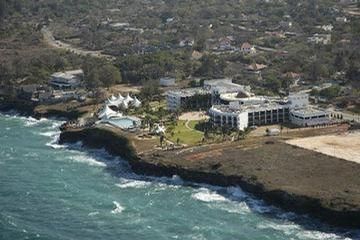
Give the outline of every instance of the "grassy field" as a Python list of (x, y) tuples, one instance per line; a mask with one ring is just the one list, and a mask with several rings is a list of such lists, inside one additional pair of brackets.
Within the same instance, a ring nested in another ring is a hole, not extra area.
[(186, 121), (180, 120), (179, 120), (173, 131), (174, 135), (173, 136), (169, 133), (167, 133), (166, 137), (175, 143), (176, 143), (178, 138), (181, 144), (191, 145), (195, 145), (201, 141), (204, 135), (203, 133), (194, 129), (194, 126), (199, 122), (197, 121), (189, 121), (188, 125), (190, 129), (186, 127)]

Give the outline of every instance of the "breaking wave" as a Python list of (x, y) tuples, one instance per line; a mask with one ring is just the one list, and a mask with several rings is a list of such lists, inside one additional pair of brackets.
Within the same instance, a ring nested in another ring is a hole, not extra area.
[(145, 188), (152, 184), (151, 183), (151, 182), (144, 181), (140, 180), (124, 179), (122, 179), (121, 178), (120, 183), (116, 184), (115, 185), (120, 188), (124, 189), (129, 188)]
[(219, 194), (214, 191), (212, 191), (206, 188), (200, 188), (197, 193), (192, 194), (192, 198), (198, 200), (202, 201), (203, 202), (212, 202), (227, 201), (227, 199), (223, 196)]
[(121, 204), (116, 201), (113, 201), (114, 206), (115, 206), (113, 210), (110, 212), (113, 214), (118, 214), (122, 212), (125, 208), (120, 205)]
[(36, 119), (32, 117), (21, 117), (23, 118), (25, 122), (24, 125), (27, 127), (29, 127), (37, 125), (43, 122), (45, 122), (49, 120), (45, 118), (37, 119)]
[(83, 155), (77, 155), (75, 156), (71, 156), (70, 159), (75, 162), (81, 163), (85, 163), (91, 166), (107, 167), (105, 166), (107, 165), (103, 162), (98, 161), (95, 159), (89, 156)]

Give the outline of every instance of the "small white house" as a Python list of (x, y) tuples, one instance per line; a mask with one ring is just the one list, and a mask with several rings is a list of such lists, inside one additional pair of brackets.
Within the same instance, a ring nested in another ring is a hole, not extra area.
[(351, 22), (344, 16), (342, 17), (336, 17), (336, 22), (339, 22), (344, 23)]
[(83, 70), (79, 69), (80, 70), (75, 70), (63, 72), (57, 72), (51, 75), (51, 77), (49, 83), (52, 86), (56, 88), (74, 88), (79, 87), (84, 76), (84, 74)]

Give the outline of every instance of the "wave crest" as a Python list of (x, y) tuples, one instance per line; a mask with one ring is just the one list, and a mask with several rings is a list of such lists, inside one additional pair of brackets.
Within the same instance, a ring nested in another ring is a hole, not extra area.
[(118, 214), (122, 212), (125, 208), (120, 205), (121, 204), (116, 201), (113, 201), (113, 203), (115, 206), (115, 208), (110, 212), (113, 214)]

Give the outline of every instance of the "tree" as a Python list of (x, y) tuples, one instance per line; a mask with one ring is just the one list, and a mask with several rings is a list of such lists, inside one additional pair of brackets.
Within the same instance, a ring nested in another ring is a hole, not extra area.
[(332, 86), (321, 90), (320, 93), (321, 96), (331, 99), (337, 97), (339, 95), (340, 91), (341, 90), (339, 86)]
[(6, 0), (0, 0), (0, 19), (4, 17), (5, 16), (6, 4)]
[(277, 77), (273, 75), (269, 75), (266, 79), (266, 83), (265, 81), (266, 86), (274, 92), (279, 92), (281, 86), (281, 82)]
[(102, 82), (104, 86), (108, 87), (112, 85), (117, 84), (121, 82), (121, 78), (120, 71), (114, 66), (110, 64), (107, 64), (101, 67), (99, 72), (101, 77), (101, 82)]
[(344, 58), (343, 53), (338, 53), (335, 58), (334, 63), (334, 65), (337, 71), (342, 71), (346, 66), (346, 62)]
[(152, 101), (154, 97), (155, 96), (161, 94), (158, 81), (148, 81), (146, 82), (145, 82), (142, 89), (141, 90), (140, 94), (142, 98), (147, 100)]
[(89, 72), (84, 72), (84, 74), (86, 86), (87, 87), (91, 89), (93, 89), (97, 88), (101, 86), (101, 81), (100, 81), (98, 69), (95, 68), (88, 71)]
[(162, 148), (164, 140), (164, 135), (160, 135), (160, 145)]

